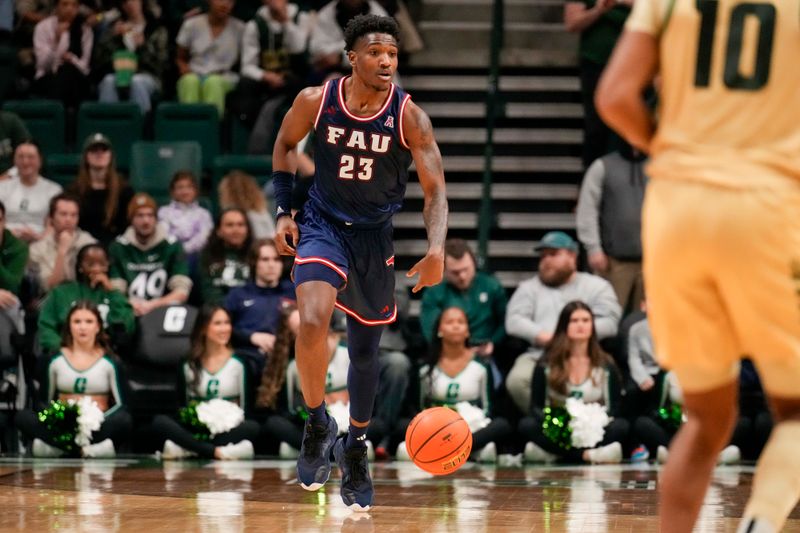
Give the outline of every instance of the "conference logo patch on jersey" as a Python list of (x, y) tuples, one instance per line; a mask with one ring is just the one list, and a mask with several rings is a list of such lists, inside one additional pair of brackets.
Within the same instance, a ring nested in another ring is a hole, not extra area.
[(386, 120), (384, 124), (384, 126), (390, 128), (394, 128), (394, 116), (390, 115), (389, 115)]

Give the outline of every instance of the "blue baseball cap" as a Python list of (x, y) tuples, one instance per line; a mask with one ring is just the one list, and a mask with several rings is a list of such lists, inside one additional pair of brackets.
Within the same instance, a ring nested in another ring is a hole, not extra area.
[(574, 252), (578, 252), (578, 243), (567, 234), (561, 231), (552, 231), (545, 234), (539, 242), (534, 247), (535, 252), (545, 249), (566, 249)]

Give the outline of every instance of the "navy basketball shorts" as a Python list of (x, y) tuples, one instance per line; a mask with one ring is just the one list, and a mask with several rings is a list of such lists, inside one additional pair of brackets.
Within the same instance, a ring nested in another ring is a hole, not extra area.
[(327, 218), (307, 203), (298, 222), (300, 237), (291, 277), (297, 287), (306, 281), (325, 281), (339, 290), (335, 306), (362, 324), (372, 326), (388, 324), (395, 321), (397, 313), (394, 297), (395, 277), (392, 225), (390, 221), (380, 227), (368, 228), (347, 225)]

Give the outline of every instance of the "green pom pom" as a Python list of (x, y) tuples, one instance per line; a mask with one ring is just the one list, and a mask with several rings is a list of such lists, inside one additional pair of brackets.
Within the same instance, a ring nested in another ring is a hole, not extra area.
[(682, 423), (682, 407), (678, 404), (672, 404), (667, 407), (662, 407), (658, 409), (658, 416), (662, 423), (669, 428), (676, 430), (679, 428)]
[(60, 400), (53, 401), (44, 409), (37, 414), (38, 418), (54, 436), (54, 444), (59, 448), (71, 454), (76, 448), (74, 440), (77, 434), (77, 419), (79, 415), (79, 409), (77, 404), (70, 404)]
[(188, 406), (179, 409), (178, 415), (180, 423), (186, 427), (192, 434), (194, 438), (200, 441), (209, 441), (211, 438), (210, 432), (207, 426), (200, 421), (197, 415), (197, 407), (200, 402), (196, 401), (191, 401)]
[(561, 449), (568, 450), (572, 448), (571, 437), (572, 430), (569, 426), (570, 416), (566, 408), (554, 407), (546, 407), (544, 410), (544, 419), (542, 424), (542, 428), (544, 435)]

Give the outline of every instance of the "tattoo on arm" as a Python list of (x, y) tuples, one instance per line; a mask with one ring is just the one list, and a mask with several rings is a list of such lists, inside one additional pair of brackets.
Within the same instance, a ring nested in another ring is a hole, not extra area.
[(429, 199), (426, 199), (423, 211), (423, 216), (426, 228), (430, 248), (443, 248), (446, 236), (448, 208), (447, 200), (443, 189), (436, 189)]
[(441, 154), (433, 134), (432, 124), (428, 116), (419, 107), (413, 106), (412, 116), (416, 126), (410, 140), (419, 179), (425, 194), (423, 216), (428, 236), (429, 248), (443, 248), (446, 236), (448, 212), (444, 175)]

